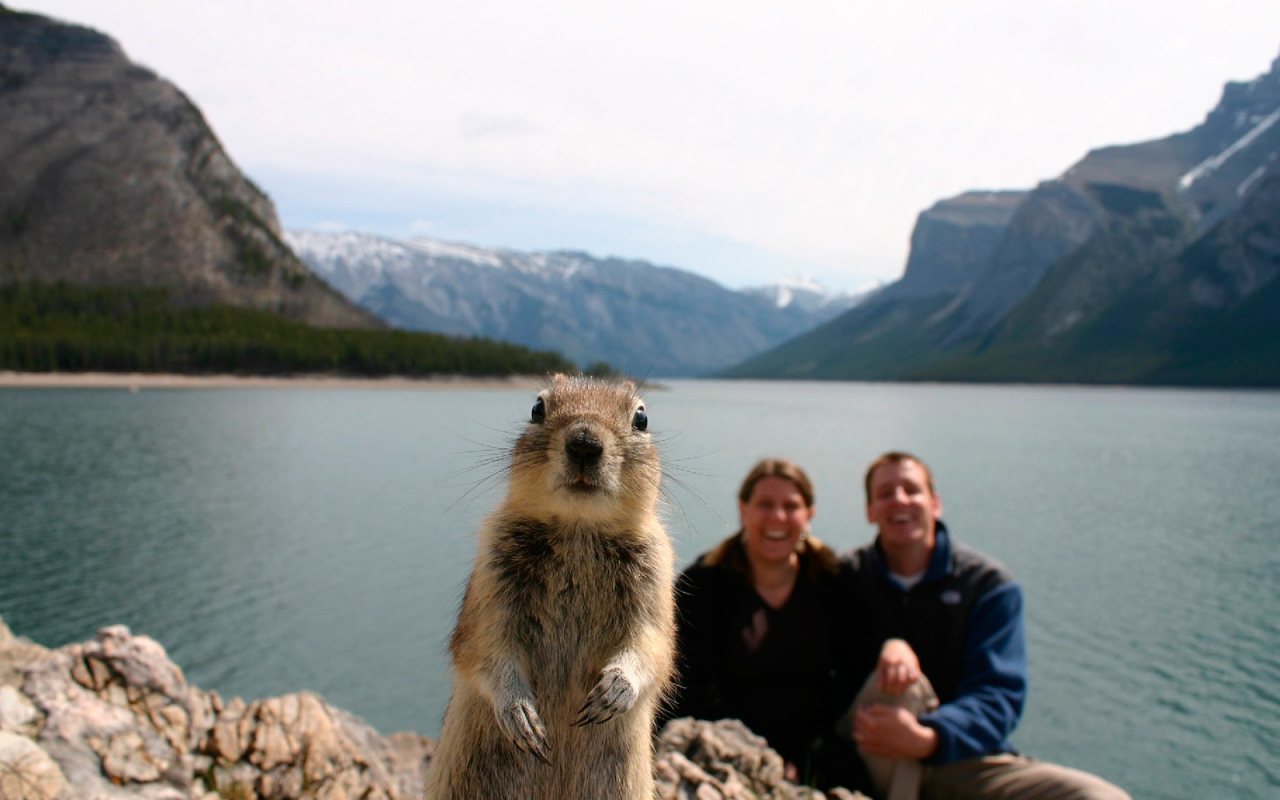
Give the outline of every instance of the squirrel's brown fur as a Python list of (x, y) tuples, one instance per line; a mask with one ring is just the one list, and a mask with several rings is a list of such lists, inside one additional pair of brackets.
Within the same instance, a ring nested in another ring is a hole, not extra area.
[(661, 469), (647, 429), (644, 405), (633, 386), (557, 375), (539, 396), (529, 425), (513, 448), (508, 496), (481, 527), (477, 557), (451, 643), (456, 682), (438, 745), (427, 774), (427, 800), (653, 800), (652, 729), (654, 713), (673, 671), (673, 551), (656, 512)]

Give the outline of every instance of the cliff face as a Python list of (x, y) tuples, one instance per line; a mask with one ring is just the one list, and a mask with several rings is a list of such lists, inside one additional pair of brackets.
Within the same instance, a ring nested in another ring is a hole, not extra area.
[(1027, 296), (1055, 263), (1086, 243), (1099, 230), (1102, 214), (1090, 198), (1062, 182), (1046, 182), (1033, 191), (1019, 207), (995, 248), (991, 259), (970, 284), (967, 302), (958, 308), (948, 321), (943, 343), (950, 344), (987, 332), (1012, 308)]
[(276, 312), (321, 326), (375, 327), (381, 324), (311, 275), (283, 242), (273, 205), (233, 164), (196, 107), (175, 86), (130, 62), (115, 42), (95, 31), (0, 7), (0, 183), (0, 280), (35, 279), (85, 285), (115, 285), (168, 288), (179, 302), (218, 302)]
[(990, 263), (1018, 208), (1027, 196), (1027, 192), (1007, 191), (1003, 192), (971, 192), (939, 202), (919, 215), (911, 237), (910, 255), (902, 279), (886, 289), (884, 294), (890, 297), (921, 297), (960, 289), (977, 277)]

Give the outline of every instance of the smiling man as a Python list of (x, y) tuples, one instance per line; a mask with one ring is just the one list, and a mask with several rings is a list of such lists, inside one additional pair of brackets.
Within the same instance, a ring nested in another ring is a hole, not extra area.
[[(1010, 741), (1027, 696), (1027, 656), (1021, 587), (1004, 567), (976, 551), (954, 542), (941, 518), (942, 502), (935, 490), (931, 470), (919, 459), (907, 453), (888, 452), (871, 464), (865, 476), (867, 520), (878, 528), (875, 541), (844, 555), (853, 607), (864, 611), (877, 640), (905, 639), (919, 660), (880, 665), (856, 702), (851, 735), (875, 777), (878, 792), (895, 800), (918, 793), (924, 798), (1039, 798), (1128, 800), (1126, 792), (1088, 773), (1030, 759), (1016, 753)], [(904, 691), (921, 673), (925, 676), (909, 691)]]

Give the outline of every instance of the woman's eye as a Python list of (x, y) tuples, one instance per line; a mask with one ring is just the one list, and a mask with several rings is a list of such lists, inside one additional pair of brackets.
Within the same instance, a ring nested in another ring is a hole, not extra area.
[(648, 422), (644, 408), (636, 409), (633, 419), (633, 427), (639, 431), (646, 431)]
[(531, 414), (531, 422), (540, 424), (545, 421), (546, 413), (545, 403), (542, 398), (538, 398), (533, 406)]

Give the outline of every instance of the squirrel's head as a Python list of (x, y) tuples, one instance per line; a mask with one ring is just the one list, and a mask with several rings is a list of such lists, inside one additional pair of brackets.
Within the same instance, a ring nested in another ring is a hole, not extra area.
[(527, 426), (512, 451), (511, 490), (522, 509), (541, 509), (543, 515), (587, 520), (612, 518), (651, 511), (656, 501), (661, 472), (658, 456), (650, 436), (645, 402), (631, 382), (616, 382), (556, 374), (534, 400)]

